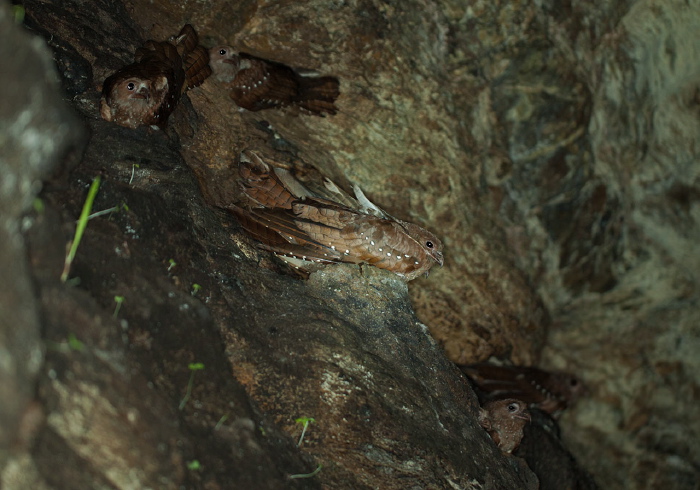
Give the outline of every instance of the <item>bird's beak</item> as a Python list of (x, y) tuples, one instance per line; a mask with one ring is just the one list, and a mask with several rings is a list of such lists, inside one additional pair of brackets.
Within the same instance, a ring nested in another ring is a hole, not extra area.
[(442, 267), (444, 262), (444, 258), (442, 252), (435, 252), (434, 255), (434, 257), (438, 264)]
[(225, 63), (233, 64), (237, 64), (237, 61), (233, 60), (235, 59), (223, 59), (222, 62)]
[[(444, 261), (442, 252), (435, 252), (431, 254), (432, 258), (442, 267)], [(430, 269), (428, 269), (425, 273), (425, 278), (429, 277)]]
[(519, 419), (527, 420), (529, 423), (531, 420), (531, 415), (528, 413), (525, 413), (521, 414), (515, 415), (516, 418), (521, 418)]
[(133, 96), (133, 98), (144, 99), (148, 100), (150, 96), (150, 93), (148, 88), (144, 86), (144, 87), (139, 88), (139, 89)]

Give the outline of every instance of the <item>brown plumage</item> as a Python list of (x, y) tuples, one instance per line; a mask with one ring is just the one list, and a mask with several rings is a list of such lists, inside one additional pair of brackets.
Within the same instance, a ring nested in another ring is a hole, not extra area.
[(599, 488), (592, 476), (580, 465), (566, 447), (560, 436), (560, 430), (555, 420), (541, 410), (534, 409), (530, 410), (531, 422), (524, 426), (522, 441), (513, 454), (519, 458), (523, 458), (527, 465), (538, 478), (540, 490), (595, 490)]
[(142, 125), (154, 125), (164, 127), (169, 116), (175, 108), (182, 94), (189, 88), (193, 88), (201, 84), (211, 73), (207, 49), (198, 45), (198, 37), (192, 26), (187, 23), (178, 34), (166, 41), (148, 41), (136, 51), (134, 63), (120, 69), (105, 80), (100, 105), (100, 113), (103, 119), (132, 129)]
[(210, 59), (215, 78), (226, 86), (230, 96), (239, 107), (252, 111), (274, 108), (297, 107), (306, 113), (321, 116), (328, 114), (334, 114), (338, 111), (334, 103), (339, 95), (339, 80), (331, 76), (302, 76), (295, 70), (283, 64), (263, 59), (244, 53), (235, 52), (230, 46), (218, 46), (210, 49)]
[(485, 399), (490, 400), (501, 398), (517, 398), (550, 414), (556, 414), (565, 409), (577, 399), (585, 390), (581, 381), (571, 374), (559, 372), (549, 372), (534, 367), (516, 366), (499, 366), (486, 363), (480, 363), (471, 365), (460, 365), (460, 369), (472, 380)]
[(408, 281), (427, 273), (433, 265), (443, 263), (442, 244), (433, 234), (417, 225), (395, 219), (370, 202), (359, 188), (355, 187), (356, 198), (350, 197), (326, 179), (324, 193), (312, 192), (286, 170), (270, 167), (255, 152), (246, 151), (241, 155), (239, 166), (243, 189), (249, 201), (246, 206), (232, 206), (231, 210), (249, 233), (262, 243), (261, 248), (286, 257), (321, 263), (343, 262), (359, 264), (364, 263), (392, 271)]
[(489, 434), (498, 447), (505, 453), (510, 453), (517, 448), (521, 441), (523, 436), (523, 430), (525, 426), (530, 420), (530, 415), (524, 402), (516, 399), (505, 399), (488, 402), (480, 409), (479, 416), (479, 423)]

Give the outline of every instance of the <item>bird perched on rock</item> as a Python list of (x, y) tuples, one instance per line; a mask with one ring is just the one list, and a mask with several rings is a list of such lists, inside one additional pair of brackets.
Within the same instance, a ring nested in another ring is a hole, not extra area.
[(518, 399), (507, 399), (497, 400), (486, 403), (480, 410), (479, 415), (479, 423), (489, 434), (498, 447), (505, 453), (510, 453), (518, 447), (523, 436), (523, 430), (526, 424), (530, 419), (526, 404)]
[(248, 202), (246, 206), (232, 206), (231, 210), (249, 233), (262, 243), (261, 247), (290, 260), (299, 259), (306, 262), (328, 263), (339, 262), (371, 265), (392, 271), (407, 281), (428, 273), (434, 264), (443, 264), (442, 244), (433, 234), (417, 225), (393, 218), (368, 200), (356, 185), (354, 198), (350, 197), (329, 180), (325, 180), (325, 191), (312, 192), (287, 170), (270, 167), (256, 152), (244, 151), (239, 160), (239, 172)]
[(283, 64), (263, 59), (244, 53), (235, 52), (230, 46), (217, 46), (210, 50), (210, 61), (214, 74), (214, 78), (225, 85), (231, 97), (237, 105), (250, 111), (256, 111), (273, 108), (297, 107), (305, 113), (321, 116), (337, 113), (337, 109), (334, 103), (339, 95), (339, 80), (331, 76), (302, 76), (295, 70)]
[(164, 128), (169, 116), (175, 108), (182, 94), (189, 88), (193, 88), (201, 84), (211, 73), (208, 52), (204, 47), (198, 45), (198, 37), (193, 27), (187, 23), (178, 34), (166, 41), (159, 42), (150, 40), (135, 52), (135, 63), (120, 69), (105, 80), (100, 105), (100, 113), (103, 119), (132, 129), (142, 125), (155, 125)]
[(560, 431), (556, 421), (546, 413), (540, 410), (530, 409), (531, 422), (524, 427), (522, 440), (519, 446), (512, 454), (525, 460), (528, 466), (538, 477), (540, 490), (595, 490), (599, 488), (592, 476), (580, 465), (566, 447), (560, 437)]
[(516, 398), (530, 405), (551, 414), (556, 415), (574, 402), (585, 390), (582, 382), (571, 374), (560, 372), (551, 372), (532, 367), (518, 366), (501, 366), (485, 363), (479, 363), (470, 365), (459, 365), (460, 369), (474, 382), (482, 399), (487, 400), (499, 398)]

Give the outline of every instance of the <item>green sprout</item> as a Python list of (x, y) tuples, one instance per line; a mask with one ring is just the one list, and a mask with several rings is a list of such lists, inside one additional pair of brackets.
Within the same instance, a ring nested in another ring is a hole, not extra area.
[(33, 200), (32, 204), (34, 209), (37, 214), (43, 214), (43, 213), (45, 209), (45, 205), (42, 199), (38, 197), (37, 197)]
[(114, 296), (114, 301), (116, 302), (116, 306), (112, 317), (116, 319), (121, 306), (124, 300), (124, 296), (120, 296), (116, 295), (118, 296)]
[(78, 222), (73, 240), (69, 251), (65, 259), (64, 268), (61, 277), (61, 281), (65, 283), (68, 278), (71, 265), (77, 251), (78, 246), (81, 240), (86, 227), (95, 197), (99, 189), (101, 179), (98, 175), (93, 181), (89, 189), (87, 197), (83, 206), (81, 214)]
[(83, 342), (78, 339), (73, 333), (69, 333), (65, 341), (59, 342), (55, 342), (47, 340), (46, 345), (47, 349), (57, 351), (63, 353), (67, 353), (71, 351), (79, 352), (84, 350), (85, 346)]
[(201, 287), (199, 284), (195, 283), (192, 286), (192, 290), (191, 294), (192, 296), (196, 296), (196, 295), (201, 288)]
[(118, 206), (114, 206), (114, 207), (96, 212), (88, 216), (88, 220), (104, 215), (109, 214), (113, 212), (117, 211), (121, 208)]
[(298, 443), (297, 441), (297, 446), (298, 448), (301, 444), (303, 440), (306, 430), (310, 423), (314, 423), (316, 419), (309, 417), (301, 417), (296, 419), (295, 420), (296, 423), (303, 424), (303, 429), (300, 437)]
[(322, 468), (321, 464), (318, 465), (318, 466), (313, 472), (305, 474), (294, 474), (289, 476), (290, 479), (306, 478), (310, 478), (314, 476), (319, 473)]
[(73, 333), (69, 333), (67, 339), (67, 343), (69, 348), (76, 351), (81, 351), (84, 349), (84, 345)]
[(93, 213), (87, 217), (89, 218), (87, 219), (92, 219), (96, 217), (108, 214), (122, 210), (129, 211), (129, 207), (125, 204), (127, 203), (122, 202), (120, 205), (104, 210)]
[(219, 430), (219, 429), (227, 419), (228, 417), (228, 415), (226, 414), (222, 416), (217, 423), (214, 428), (214, 431)]
[(131, 177), (129, 181), (129, 185), (131, 185), (132, 182), (134, 177), (135, 171), (136, 168), (140, 168), (140, 165), (138, 164), (132, 164), (132, 170)]
[(170, 260), (169, 258), (169, 266), (167, 270), (167, 272), (170, 272), (171, 269), (174, 268), (177, 264), (175, 260), (171, 258)]
[(197, 460), (194, 460), (187, 462), (186, 465), (188, 469), (193, 471), (197, 471), (201, 469), (201, 465), (199, 461)]
[(19, 5), (13, 5), (12, 8), (13, 12), (14, 20), (16, 24), (22, 24), (24, 20), (25, 16), (25, 10), (23, 6)]
[(190, 363), (188, 366), (191, 372), (185, 396), (182, 399), (179, 405), (179, 410), (183, 409), (190, 397), (193, 384), (194, 376), (195, 372), (199, 370), (204, 370), (204, 363)]

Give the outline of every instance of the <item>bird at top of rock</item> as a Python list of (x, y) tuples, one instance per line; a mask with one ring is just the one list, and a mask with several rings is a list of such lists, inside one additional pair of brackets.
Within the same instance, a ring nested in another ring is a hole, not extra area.
[(530, 405), (555, 416), (568, 407), (585, 392), (585, 388), (581, 380), (571, 374), (562, 372), (552, 372), (532, 367), (522, 366), (502, 366), (486, 363), (479, 363), (470, 365), (459, 365), (460, 369), (472, 380), (480, 392), (481, 397), (486, 400), (498, 398), (516, 398)]
[(198, 45), (198, 37), (194, 29), (190, 24), (186, 24), (177, 36), (172, 37), (166, 41), (148, 41), (135, 52), (135, 62), (122, 68), (107, 78), (104, 82), (100, 104), (100, 114), (103, 119), (133, 129), (142, 125), (165, 127), (168, 118), (175, 108), (182, 94), (189, 88), (193, 88), (201, 84), (211, 73), (208, 51), (202, 46)]
[(506, 453), (510, 453), (517, 448), (521, 441), (523, 436), (523, 430), (525, 426), (531, 419), (527, 409), (527, 405), (522, 401), (513, 398), (509, 399), (495, 400), (487, 403), (480, 409), (479, 416), (479, 423), (489, 434), (492, 439), (501, 450)]
[(210, 49), (210, 63), (216, 80), (222, 83), (229, 91), (229, 95), (239, 107), (252, 111), (275, 108), (297, 108), (302, 112), (312, 115), (323, 116), (337, 113), (335, 102), (340, 93), (338, 78), (331, 76), (304, 76), (294, 69), (281, 63), (267, 60), (245, 53), (237, 52), (230, 46), (218, 46)]
[(428, 273), (435, 264), (443, 265), (442, 243), (436, 236), (418, 225), (393, 218), (368, 200), (359, 188), (355, 186), (355, 198), (350, 197), (329, 180), (325, 179), (324, 192), (313, 192), (286, 170), (268, 165), (255, 151), (244, 151), (238, 161), (242, 187), (248, 202), (243, 205), (233, 205), (230, 209), (244, 228), (268, 250), (299, 265), (299, 259), (307, 263), (329, 263), (340, 262), (371, 265), (394, 272), (407, 282)]

